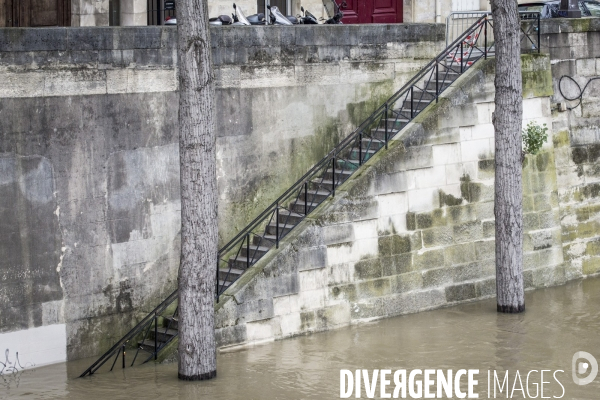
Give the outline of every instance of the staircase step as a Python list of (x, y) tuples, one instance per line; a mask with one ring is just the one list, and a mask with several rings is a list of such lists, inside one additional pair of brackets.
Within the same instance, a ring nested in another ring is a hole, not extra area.
[[(241, 255), (231, 256), (228, 261), (228, 266), (224, 268), (219, 270), (219, 276), (225, 276), (228, 269), (230, 266), (232, 269), (232, 274), (235, 274), (235, 270), (245, 270), (248, 266), (252, 266), (260, 258), (252, 258), (251, 256), (248, 264), (248, 257)], [(222, 269), (226, 273), (221, 274)], [(236, 275), (241, 275), (242, 272)]]
[(353, 171), (357, 170), (360, 166), (360, 163), (358, 159), (348, 159), (346, 160), (338, 160), (338, 164), (341, 170), (342, 169)]
[(174, 329), (178, 329), (178, 317), (174, 316), (176, 317), (164, 317), (165, 323), (164, 321), (164, 326), (167, 327)]
[(268, 241), (261, 246), (251, 245), (250, 248), (250, 252), (248, 252), (248, 248), (249, 247), (243, 246), (240, 254), (244, 256), (248, 256), (248, 253), (250, 253), (250, 257), (254, 259), (258, 259), (260, 258), (269, 251), (272, 246)]
[[(281, 223), (285, 223), (292, 224), (296, 225), (303, 220), (304, 216), (304, 214), (286, 210), (280, 210), (279, 213), (279, 222)], [(301, 193), (298, 199), (304, 199), (304, 197), (302, 193)]]
[[(437, 87), (440, 93), (444, 90), (450, 86), (453, 81), (450, 76), (444, 82), (444, 77), (442, 76), (439, 81)], [(434, 90), (434, 92), (436, 88), (436, 84), (435, 80), (433, 80), (428, 83), (427, 82), (426, 88), (429, 90)]]
[(283, 221), (278, 224), (278, 228), (277, 230), (277, 225), (273, 220), (266, 228), (266, 232), (271, 235), (275, 235), (278, 233), (280, 239), (284, 236), (295, 227), (295, 224), (289, 223), (284, 223)]
[(275, 241), (276, 241), (275, 235), (271, 235), (271, 234), (266, 233), (260, 236), (257, 235), (253, 236), (252, 240), (252, 244), (256, 246), (267, 247), (271, 248), (275, 245)]
[(306, 202), (305, 204), (304, 200), (300, 200), (296, 202), (290, 207), (295, 211), (301, 213), (303, 213), (305, 209), (305, 205), (306, 203), (306, 209), (307, 209), (309, 213), (315, 209), (316, 208), (317, 208), (320, 203), (316, 201), (312, 202), (309, 200), (307, 204)]
[[(346, 180), (353, 172), (354, 171), (346, 170), (336, 169), (335, 172), (336, 178), (336, 182), (340, 183)], [(332, 180), (333, 170), (333, 169), (329, 168), (323, 175), (324, 179)]]
[[(167, 341), (171, 340), (171, 338), (178, 335), (178, 330), (174, 329), (167, 329), (164, 327), (158, 327), (157, 333), (157, 337), (158, 341), (162, 343), (166, 343)], [(152, 339), (151, 340), (153, 341), (154, 334), (154, 330), (151, 329), (151, 335)]]
[[(371, 130), (371, 133), (373, 137), (378, 139), (382, 141), (384, 144), (385, 136), (385, 128), (380, 127)], [(396, 129), (391, 129), (388, 125), (388, 130), (387, 134), (388, 136), (388, 140), (394, 136), (400, 130)], [(352, 158), (356, 158), (358, 157), (354, 157)]]
[[(366, 149), (362, 148), (360, 152), (360, 156), (363, 161), (363, 163), (369, 159), (376, 153), (378, 149), (377, 150), (373, 149)], [(358, 159), (359, 157), (359, 150), (357, 147), (353, 147), (352, 151), (350, 153), (350, 158), (353, 159)]]
[(305, 198), (308, 199), (309, 204), (311, 201), (316, 202), (320, 202), (325, 199), (328, 198), (331, 193), (332, 192), (328, 189), (323, 188), (321, 189), (309, 189), (306, 194), (306, 196), (304, 195), (304, 191), (301, 193), (300, 198), (304, 200)]
[[(152, 353), (154, 353), (155, 349), (155, 341), (152, 339), (145, 339), (147, 340), (139, 341), (138, 343), (138, 347), (143, 350)], [(166, 342), (157, 341), (156, 344), (156, 349), (160, 349), (162, 345)]]
[(419, 99), (419, 97), (415, 96), (415, 97), (412, 101), (412, 105), (410, 99), (404, 101), (403, 104), (403, 110), (404, 110), (410, 114), (411, 106), (414, 114), (416, 111), (420, 111), (426, 108), (431, 102), (436, 100), (426, 99)]
[(219, 294), (225, 291), (232, 283), (231, 281), (227, 281), (219, 280), (219, 284), (218, 291), (219, 289)]
[[(383, 129), (385, 133), (385, 124), (387, 119), (388, 136), (388, 140), (392, 136), (391, 132), (393, 129), (394, 133), (402, 129), (406, 126), (410, 119), (407, 117), (400, 116), (402, 117), (394, 118), (396, 117), (386, 119), (386, 120), (382, 120), (380, 124), (379, 129)], [(383, 144), (384, 143), (384, 139), (379, 138)]]
[[(231, 257), (229, 261), (233, 268), (220, 268), (218, 272), (219, 272), (219, 279), (225, 281), (233, 282), (242, 275), (245, 271), (247, 264), (247, 257), (237, 256), (239, 257)], [(245, 268), (237, 268), (233, 266), (241, 265)], [(257, 260), (251, 260), (250, 266)]]

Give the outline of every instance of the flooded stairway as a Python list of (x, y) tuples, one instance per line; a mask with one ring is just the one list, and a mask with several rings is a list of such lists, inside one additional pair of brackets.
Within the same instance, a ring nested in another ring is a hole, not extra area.
[[(438, 101), (439, 96), (455, 82), (479, 60), (492, 56), (494, 51), (493, 43), (488, 43), (486, 31), (491, 30), (491, 21), (484, 15), (455, 41), (432, 60), (363, 122), (262, 212), (229, 242), (219, 250), (215, 280), (215, 295), (217, 299), (273, 248), (278, 248), (281, 240), (287, 235), (324, 201), (335, 196), (336, 189), (379, 152), (387, 149), (389, 142), (430, 105)], [(125, 365), (125, 348), (135, 347), (134, 365), (140, 352), (144, 352), (147, 361), (157, 358), (158, 353), (169, 346), (177, 336), (177, 307), (178, 293), (176, 289), (80, 376), (91, 375), (110, 359), (113, 367), (121, 355), (123, 368)]]
[(395, 101), (392, 108), (389, 103), (381, 116), (359, 132), (354, 143), (338, 153), (334, 161), (328, 162), (328, 167), (308, 178), (294, 194), (280, 201), (268, 220), (251, 231), (234, 252), (225, 253), (226, 257), (219, 263), (218, 278), (218, 294), (222, 293), (272, 248), (277, 246), (280, 240), (286, 236), (290, 231), (325, 200), (335, 194), (335, 188), (340, 185), (381, 149), (412, 120), (438, 98), (439, 94), (449, 87), (471, 66), (478, 60), (486, 56), (484, 51), (475, 47), (470, 47), (465, 51), (464, 43), (462, 53), (455, 48), (446, 51), (442, 60)]

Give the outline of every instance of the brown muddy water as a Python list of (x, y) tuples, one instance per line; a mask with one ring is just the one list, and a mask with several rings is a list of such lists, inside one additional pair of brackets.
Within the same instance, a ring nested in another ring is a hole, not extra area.
[[(230, 352), (221, 352), (218, 356), (218, 379), (205, 382), (182, 382), (177, 380), (177, 366), (173, 364), (144, 366), (104, 373), (81, 379), (76, 377), (89, 365), (91, 360), (82, 360), (24, 371), (20, 373), (0, 377), (0, 399), (159, 399), (332, 399), (340, 397), (340, 370), (372, 369), (409, 370), (430, 368), (446, 370), (479, 369), (477, 391), (479, 398), (488, 398), (487, 372), (495, 370), (503, 381), (505, 370), (509, 372), (508, 385), (513, 388), (517, 369), (525, 387), (527, 373), (532, 370), (552, 370), (544, 375), (544, 397), (571, 399), (600, 399), (600, 375), (591, 383), (585, 386), (574, 385), (572, 374), (572, 357), (576, 351), (586, 351), (600, 360), (600, 277), (570, 283), (564, 286), (528, 292), (526, 296), (526, 313), (519, 315), (502, 315), (496, 313), (493, 299), (379, 321), (270, 343)], [(530, 374), (529, 395), (516, 390), (511, 398), (533, 398), (541, 382), (539, 371)], [(500, 394), (497, 388), (497, 398), (507, 398), (506, 393)], [(393, 381), (388, 393), (393, 392)], [(362, 398), (366, 398), (363, 385)]]

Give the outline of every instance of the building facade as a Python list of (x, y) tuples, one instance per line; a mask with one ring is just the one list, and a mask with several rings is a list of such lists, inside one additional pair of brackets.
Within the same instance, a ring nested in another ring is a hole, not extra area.
[[(167, 18), (174, 16), (175, 12), (169, 9), (168, 0), (0, 0), (0, 27), (84, 26), (129, 26), (162, 25)], [(449, 12), (471, 10), (489, 10), (489, 0), (343, 0), (338, 2), (345, 15), (343, 22), (347, 24), (360, 23), (442, 22)], [(265, 4), (276, 5), (288, 15), (298, 15), (302, 6), (319, 18), (327, 16), (322, 0), (239, 0), (235, 2), (247, 15), (265, 11)], [(233, 13), (232, 0), (208, 0), (210, 17)]]

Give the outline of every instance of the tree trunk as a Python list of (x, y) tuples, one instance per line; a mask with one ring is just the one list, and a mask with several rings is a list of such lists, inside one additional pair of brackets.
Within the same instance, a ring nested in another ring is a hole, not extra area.
[(177, 4), (179, 85), (179, 127), (181, 190), (181, 214), (182, 218), (181, 241), (181, 261), (179, 273), (179, 378), (185, 380), (202, 380), (216, 377), (216, 350), (214, 332), (214, 307), (218, 242), (217, 209), (216, 154), (214, 112), (214, 77), (212, 66), (207, 0), (179, 0)]
[(522, 262), (523, 256), (522, 171), (521, 157), (522, 147), (522, 85), (520, 47), (520, 23), (516, 0), (492, 0), (493, 31), (495, 39), (496, 65), (495, 86), (495, 111), (493, 117), (495, 132), (495, 232), (497, 307), (498, 312), (517, 313), (525, 310)]

